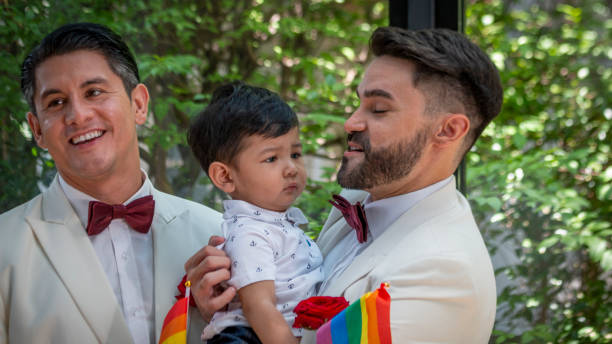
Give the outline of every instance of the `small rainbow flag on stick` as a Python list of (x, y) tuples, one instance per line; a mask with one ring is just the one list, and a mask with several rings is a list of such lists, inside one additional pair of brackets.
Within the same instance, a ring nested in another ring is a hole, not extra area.
[(390, 296), (385, 288), (388, 287), (388, 283), (382, 283), (380, 287), (373, 292), (367, 293), (320, 327), (316, 332), (317, 344), (391, 344), (390, 317)]
[(164, 320), (159, 341), (159, 344), (186, 344), (187, 334), (188, 312), (190, 293), (190, 281), (186, 281), (185, 284), (186, 289), (184, 298), (179, 299), (169, 311)]

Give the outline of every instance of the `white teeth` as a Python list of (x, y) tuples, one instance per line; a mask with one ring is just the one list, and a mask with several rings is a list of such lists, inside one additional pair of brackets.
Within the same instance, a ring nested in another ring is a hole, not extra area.
[(73, 138), (72, 141), (73, 144), (77, 144), (81, 142), (93, 139), (101, 136), (104, 133), (100, 130), (94, 130), (96, 131), (89, 132), (80, 136)]

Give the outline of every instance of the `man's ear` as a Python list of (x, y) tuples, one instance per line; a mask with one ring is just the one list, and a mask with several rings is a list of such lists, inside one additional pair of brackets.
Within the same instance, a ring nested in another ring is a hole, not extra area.
[(26, 117), (31, 131), (34, 138), (40, 148), (47, 149), (46, 145), (44, 143), (42, 132), (40, 125), (39, 119), (32, 112), (28, 112)]
[(216, 161), (211, 163), (208, 170), (208, 174), (211, 180), (215, 186), (223, 191), (228, 194), (232, 193), (235, 189), (235, 185), (231, 175), (231, 170), (229, 166), (220, 162)]
[(443, 146), (460, 142), (467, 134), (470, 128), (470, 121), (466, 115), (462, 114), (449, 114), (443, 118), (434, 137), (434, 142), (439, 145)]
[(147, 87), (144, 84), (140, 83), (132, 90), (131, 95), (132, 110), (134, 111), (136, 124), (141, 125), (145, 123), (148, 112), (149, 95)]

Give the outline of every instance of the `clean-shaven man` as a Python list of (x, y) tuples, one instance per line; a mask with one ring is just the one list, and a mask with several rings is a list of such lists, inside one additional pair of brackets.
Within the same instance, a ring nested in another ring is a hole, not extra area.
[[(104, 26), (87, 23), (63, 25), (44, 38), (25, 60), (22, 67), (22, 91), (30, 106), (27, 119), (34, 138), (39, 146), (47, 150), (53, 159), (58, 173), (49, 188), (28, 202), (0, 215), (0, 343), (156, 343), (166, 314), (175, 301), (176, 287), (184, 273), (183, 265), (219, 228), (221, 215), (207, 207), (157, 191), (141, 167), (136, 128), (145, 122), (148, 111), (149, 96), (146, 86), (139, 82), (138, 69), (132, 54), (119, 36)], [(191, 311), (190, 338), (197, 343), (204, 324), (197, 311)]]

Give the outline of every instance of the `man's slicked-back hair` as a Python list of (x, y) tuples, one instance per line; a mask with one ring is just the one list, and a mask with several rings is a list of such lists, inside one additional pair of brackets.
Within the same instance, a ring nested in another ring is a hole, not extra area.
[(139, 84), (140, 79), (137, 65), (133, 55), (121, 37), (105, 26), (93, 23), (75, 23), (63, 25), (45, 37), (30, 53), (24, 60), (21, 69), (21, 90), (33, 113), (36, 114), (34, 96), (36, 84), (35, 75), (36, 68), (47, 59), (54, 56), (66, 54), (80, 50), (86, 50), (100, 53), (105, 57), (112, 71), (121, 78), (129, 98), (132, 90)]
[(487, 55), (476, 45), (460, 33), (445, 29), (406, 30), (394, 27), (380, 27), (372, 35), (370, 41), (371, 50), (376, 57), (386, 55), (411, 61), (415, 66), (413, 81), (414, 87), (422, 91), (426, 98), (426, 112), (449, 111), (463, 111), (471, 121), (471, 127), (466, 139), (466, 152), (471, 147), (487, 125), (500, 112), (503, 99), (503, 91), (498, 70)]
[(298, 119), (294, 111), (275, 93), (263, 88), (248, 85), (241, 82), (233, 82), (219, 87), (214, 92), (210, 103), (193, 121), (188, 132), (188, 143), (203, 169), (208, 174), (209, 165), (215, 161), (231, 164), (244, 147), (244, 139), (253, 135), (259, 135), (269, 139), (281, 136), (298, 126)]

